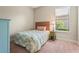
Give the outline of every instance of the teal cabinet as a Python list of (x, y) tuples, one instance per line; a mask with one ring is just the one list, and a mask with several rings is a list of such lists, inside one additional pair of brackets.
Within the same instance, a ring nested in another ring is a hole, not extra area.
[(0, 53), (6, 53), (10, 52), (10, 41), (9, 28), (9, 20), (7, 19), (0, 19)]

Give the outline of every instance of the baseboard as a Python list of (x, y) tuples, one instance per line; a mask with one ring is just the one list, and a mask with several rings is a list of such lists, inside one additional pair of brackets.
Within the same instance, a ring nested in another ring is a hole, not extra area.
[(79, 46), (79, 41), (77, 43)]
[(70, 40), (60, 39), (56, 39), (59, 40), (63, 40), (69, 42), (75, 43), (75, 44), (79, 44), (79, 43), (76, 42), (78, 41), (74, 40)]

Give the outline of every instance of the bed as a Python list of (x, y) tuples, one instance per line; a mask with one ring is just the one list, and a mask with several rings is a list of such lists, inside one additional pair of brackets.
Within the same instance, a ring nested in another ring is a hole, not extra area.
[(21, 45), (19, 46), (25, 47), (28, 51), (32, 53), (35, 52), (39, 51), (42, 46), (46, 43), (49, 37), (49, 28), (50, 30), (49, 25), (51, 23), (47, 22), (36, 22), (35, 25), (35, 29), (37, 30), (31, 30), (17, 33), (15, 36), (16, 36), (16, 39), (14, 40), (16, 44)]

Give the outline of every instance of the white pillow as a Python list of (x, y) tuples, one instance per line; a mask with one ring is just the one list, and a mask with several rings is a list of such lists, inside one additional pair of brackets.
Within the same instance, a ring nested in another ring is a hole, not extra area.
[(44, 31), (46, 30), (46, 26), (37, 26), (37, 30)]

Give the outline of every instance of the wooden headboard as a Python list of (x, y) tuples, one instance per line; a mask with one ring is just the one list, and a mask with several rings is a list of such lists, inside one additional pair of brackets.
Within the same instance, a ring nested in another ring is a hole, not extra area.
[(36, 22), (35, 25), (35, 29), (37, 29), (37, 26), (46, 26), (46, 30), (50, 30), (50, 22)]

